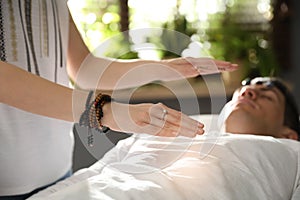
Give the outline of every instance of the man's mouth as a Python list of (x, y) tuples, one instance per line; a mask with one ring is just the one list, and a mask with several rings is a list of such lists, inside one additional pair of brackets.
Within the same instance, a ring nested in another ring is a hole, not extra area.
[(251, 106), (252, 108), (257, 109), (258, 107), (253, 101), (246, 98), (239, 98), (234, 104), (238, 105), (239, 104), (246, 104)]

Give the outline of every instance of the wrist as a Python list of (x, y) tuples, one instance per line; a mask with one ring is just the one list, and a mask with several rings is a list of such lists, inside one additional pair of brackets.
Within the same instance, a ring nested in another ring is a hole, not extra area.
[(113, 123), (112, 120), (113, 119), (112, 114), (112, 104), (115, 104), (115, 102), (108, 102), (104, 104), (102, 108), (103, 114), (102, 122), (101, 122), (103, 126), (110, 127), (111, 127)]
[[(105, 132), (107, 131), (102, 130), (103, 126), (102, 120), (104, 116), (103, 109), (104, 105), (111, 102), (111, 96), (109, 95), (104, 94), (100, 93), (96, 95), (96, 96), (92, 101), (93, 91), (90, 91), (90, 92), (87, 98), (85, 106), (85, 110), (83, 112), (80, 117), (79, 123), (82, 127), (83, 126), (87, 127), (91, 129), (94, 129)], [(108, 113), (107, 110), (106, 113)], [(104, 129), (107, 130), (107, 128)]]
[[(86, 100), (85, 109), (81, 115), (79, 121), (79, 125), (88, 128), (88, 133), (87, 138), (88, 144), (89, 146), (93, 146), (93, 134), (91, 130), (92, 129), (94, 129), (98, 131), (103, 133), (107, 133), (110, 129), (110, 128), (104, 125), (102, 121), (103, 120), (104, 114), (103, 108), (105, 104), (110, 104), (112, 99), (110, 95), (99, 93), (92, 101), (92, 97), (94, 93), (93, 91), (90, 91), (88, 95)], [(105, 106), (105, 113), (108, 114), (109, 112)]]

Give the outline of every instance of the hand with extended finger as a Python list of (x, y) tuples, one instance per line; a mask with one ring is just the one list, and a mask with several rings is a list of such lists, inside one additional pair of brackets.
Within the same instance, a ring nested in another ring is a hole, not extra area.
[(103, 110), (104, 115), (101, 121), (103, 125), (108, 127), (113, 130), (118, 131), (129, 133), (145, 133), (153, 135), (161, 136), (174, 137), (179, 135), (183, 136), (192, 137), (196, 136), (198, 134), (203, 134), (204, 130), (203, 129), (204, 125), (182, 113), (172, 109), (160, 103), (156, 104), (125, 104), (114, 102), (104, 105)]
[(237, 69), (239, 65), (225, 61), (217, 60), (210, 58), (204, 58), (206, 57), (198, 58), (189, 57), (183, 58), (185, 57), (181, 57), (179, 58), (163, 60), (162, 59), (163, 64), (173, 70), (174, 70), (180, 74), (179, 76), (174, 76), (174, 74), (170, 73), (169, 72), (169, 76), (165, 76), (162, 81), (167, 81), (180, 79), (183, 77), (189, 78), (191, 77), (195, 77), (199, 75), (204, 75), (218, 73), (225, 71), (233, 71)]

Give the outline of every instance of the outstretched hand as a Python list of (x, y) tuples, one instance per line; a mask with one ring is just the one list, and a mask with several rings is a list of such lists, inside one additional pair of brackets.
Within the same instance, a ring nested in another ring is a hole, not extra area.
[(160, 103), (156, 104), (147, 103), (141, 104), (124, 104), (115, 102), (111, 102), (113, 103), (107, 104), (103, 107), (104, 115), (101, 121), (103, 125), (107, 126), (112, 130), (124, 132), (129, 133), (144, 133), (159, 136), (174, 137), (179, 135), (189, 137), (194, 137), (199, 134), (205, 133), (203, 129), (204, 125), (197, 121), (178, 111), (172, 109)]
[[(213, 58), (204, 58), (206, 57), (198, 58), (189, 57), (183, 58), (185, 57), (179, 57), (179, 58), (163, 60), (161, 61), (169, 67), (175, 70), (184, 77), (188, 78), (195, 77), (199, 75), (204, 75), (218, 73), (226, 71), (233, 71), (237, 69), (238, 69), (238, 65), (230, 62), (212, 59)], [(171, 75), (169, 76), (164, 77), (163, 81), (167, 81), (179, 79), (177, 78), (179, 77), (175, 77)]]

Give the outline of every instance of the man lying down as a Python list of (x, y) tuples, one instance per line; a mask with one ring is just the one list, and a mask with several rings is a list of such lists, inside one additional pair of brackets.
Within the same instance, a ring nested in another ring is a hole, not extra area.
[[(231, 101), (223, 109), (222, 131), (207, 132), (202, 136), (192, 138), (178, 137), (172, 138), (143, 135), (135, 135), (122, 141), (99, 161), (89, 168), (81, 170), (71, 177), (37, 194), (29, 199), (123, 199), (204, 199), (241, 200), (252, 199), (293, 200), (300, 199), (300, 155), (300, 151), (298, 139), (299, 135), (299, 125), (298, 110), (291, 94), (278, 79), (270, 78), (257, 78), (247, 82), (240, 88), (236, 90)], [(212, 119), (211, 124), (217, 120)]]

